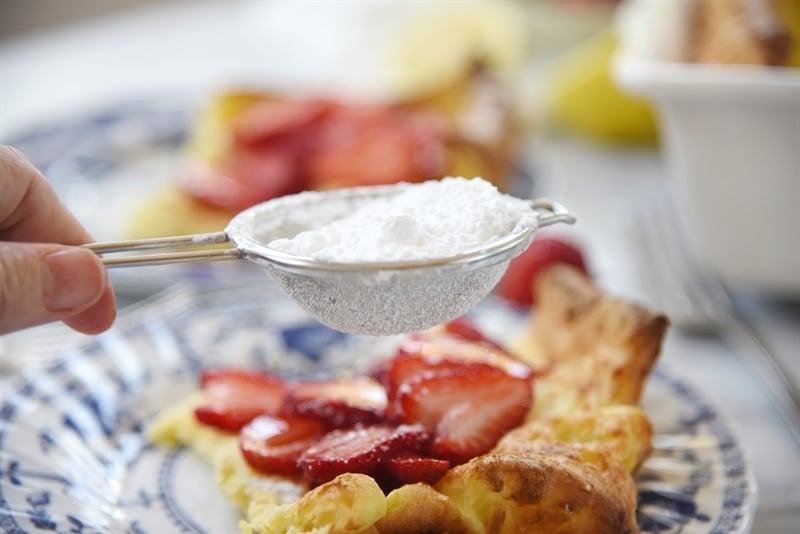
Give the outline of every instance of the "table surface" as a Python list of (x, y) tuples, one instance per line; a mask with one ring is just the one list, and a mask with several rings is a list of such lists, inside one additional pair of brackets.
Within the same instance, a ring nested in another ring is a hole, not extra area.
[[(0, 141), (7, 140), (35, 125), (84, 113), (101, 106), (143, 97), (184, 95), (200, 100), (203, 96), (253, 70), (253, 57), (243, 52), (236, 26), (241, 20), (240, 4), (223, 2), (166, 2), (49, 30), (20, 35), (0, 42)], [(560, 200), (580, 217), (574, 233), (586, 249), (597, 281), (611, 291), (647, 302), (649, 297), (631, 235), (633, 209), (655, 190), (667, 187), (669, 177), (657, 150), (601, 147), (575, 139), (536, 139), (527, 154), (535, 174), (535, 191)], [(730, 348), (717, 339), (691, 337), (672, 328), (665, 342), (662, 358), (695, 383), (730, 418), (752, 464), (759, 488), (759, 502), (752, 531), (761, 534), (795, 533), (800, 521), (800, 446), (792, 438), (762, 386)], [(796, 381), (800, 382), (800, 303), (765, 302), (751, 295), (738, 295), (746, 316), (776, 354), (788, 364)]]

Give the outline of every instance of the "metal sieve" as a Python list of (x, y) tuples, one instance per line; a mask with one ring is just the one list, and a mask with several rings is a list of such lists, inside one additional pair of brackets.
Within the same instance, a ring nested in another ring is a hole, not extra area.
[(313, 191), (277, 198), (252, 207), (234, 216), (224, 231), (205, 234), (91, 244), (85, 246), (99, 254), (230, 242), (233, 248), (102, 258), (107, 267), (244, 259), (262, 266), (288, 295), (320, 322), (340, 331), (368, 335), (392, 335), (428, 328), (464, 314), (491, 292), (507, 269), (510, 260), (527, 248), (538, 228), (558, 223), (574, 223), (575, 219), (564, 207), (548, 199), (531, 200), (530, 207), (536, 215), (528, 225), (516, 228), (512, 233), (482, 246), (448, 257), (410, 261), (343, 263), (321, 261), (270, 248), (267, 244), (278, 238), (292, 237), (302, 231), (317, 228), (343, 217), (371, 200), (390, 197), (403, 191), (409, 183), (385, 186), (369, 186), (321, 192)]

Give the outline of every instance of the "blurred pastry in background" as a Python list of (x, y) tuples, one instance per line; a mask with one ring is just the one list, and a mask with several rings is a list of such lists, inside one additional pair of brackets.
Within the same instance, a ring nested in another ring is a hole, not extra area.
[(235, 213), (266, 200), (306, 190), (321, 190), (346, 187), (423, 181), (448, 175), (481, 176), (507, 191), (514, 169), (518, 131), (506, 92), (480, 64), (467, 77), (445, 90), (408, 102), (392, 104), (345, 103), (340, 101), (232, 91), (213, 97), (200, 113), (192, 127), (177, 173), (135, 212), (129, 231), (134, 238), (220, 230)]
[(191, 125), (181, 161), (173, 176), (166, 178), (164, 187), (133, 212), (128, 237), (139, 238), (220, 230), (237, 211), (278, 196), (310, 190), (421, 181), (451, 175), (485, 178), (507, 192), (512, 186), (522, 126), (515, 105), (515, 76), (525, 56), (524, 28), (517, 3), (485, 0), (454, 3), (433, 1), (427, 9), (419, 6), (396, 23), (383, 48), (380, 76), (393, 86), (384, 99), (343, 96), (339, 91), (315, 90), (270, 90), (267, 83), (232, 82), (206, 102)]
[(693, 0), (691, 7), (691, 19), (687, 51), (688, 60), (697, 63), (722, 64), (742, 64), (780, 66), (800, 66), (796, 42), (800, 28), (800, 3), (795, 0)]

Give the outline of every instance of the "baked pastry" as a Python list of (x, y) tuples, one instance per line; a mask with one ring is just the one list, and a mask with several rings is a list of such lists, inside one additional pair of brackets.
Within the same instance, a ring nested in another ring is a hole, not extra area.
[[(449, 377), (463, 376), (460, 366), (478, 369), (484, 378), (505, 380), (501, 399), (535, 399), (521, 413), (515, 400), (503, 405), (497, 419), (505, 420), (510, 405), (516, 415), (512, 427), (504, 428), (493, 442), (469, 459), (452, 454), (453, 448), (439, 447), (439, 458), (449, 457), (451, 466), (433, 476), (387, 484), (380, 471), (356, 472), (346, 470), (327, 481), (307, 485), (307, 475), (268, 473), (254, 469), (238, 436), (199, 421), (197, 408), (210, 405), (206, 389), (160, 415), (149, 431), (150, 437), (158, 444), (190, 446), (211, 463), (221, 490), (243, 510), (242, 533), (301, 532), (404, 533), (443, 532), (486, 533), (491, 532), (636, 533), (636, 492), (632, 476), (649, 453), (652, 427), (637, 403), (647, 376), (656, 359), (667, 324), (666, 318), (635, 304), (606, 295), (583, 275), (570, 267), (558, 266), (545, 271), (537, 278), (538, 305), (531, 329), (515, 347), (515, 355), (528, 362), (535, 378), (531, 383), (525, 364), (460, 321), (411, 336), (405, 349), (371, 374), (392, 393), (391, 378), (400, 361), (425, 364), (424, 373), (407, 375), (395, 392), (412, 390), (408, 384), (423, 382), (432, 389)], [(466, 413), (462, 410), (456, 430), (475, 424), (468, 417), (481, 418), (482, 382), (472, 382), (469, 393), (477, 400)], [(385, 432), (381, 421), (354, 427), (360, 432)], [(436, 406), (447, 396), (426, 398), (420, 407)], [(404, 422), (402, 432), (409, 436), (419, 431)], [(394, 453), (386, 447), (379, 463)], [(485, 402), (495, 411), (490, 392)], [(303, 391), (289, 395), (296, 401)], [(313, 383), (313, 392), (325, 387)], [(556, 403), (545, 410), (539, 404)]]
[(273, 198), (302, 191), (405, 182), (413, 183), (448, 176), (482, 177), (507, 192), (511, 185), (519, 133), (507, 88), (477, 62), (473, 70), (448, 86), (431, 93), (417, 95), (411, 100), (380, 104), (231, 90), (217, 95), (205, 105), (194, 122), (180, 162), (170, 180), (133, 211), (127, 233), (136, 238), (218, 231), (239, 211)]
[(692, 0), (690, 18), (691, 22), (688, 47), (688, 59), (693, 62), (715, 64), (740, 64), (782, 66), (788, 66), (791, 47), (798, 45), (791, 43), (797, 36), (793, 36), (789, 25), (792, 16), (796, 17), (800, 16), (796, 3), (792, 6), (792, 0)]
[(606, 294), (575, 269), (556, 264), (536, 278), (534, 290), (538, 304), (531, 327), (511, 348), (540, 375), (536, 388), (537, 399), (529, 415), (533, 419), (574, 413), (615, 404), (629, 405), (638, 403), (647, 378), (657, 359), (668, 322), (667, 318), (633, 302)]

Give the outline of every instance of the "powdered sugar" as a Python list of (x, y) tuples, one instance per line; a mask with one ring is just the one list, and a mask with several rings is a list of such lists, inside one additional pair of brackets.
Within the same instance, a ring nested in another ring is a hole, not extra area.
[(269, 243), (270, 248), (321, 261), (345, 263), (358, 262), (388, 262), (449, 257), (479, 248), (509, 234), (518, 228), (536, 226), (536, 215), (529, 202), (502, 194), (491, 183), (479, 178), (467, 179), (456, 176), (409, 186), (397, 195), (387, 198), (376, 198), (358, 209), (319, 228), (304, 231), (290, 238), (278, 239)]

